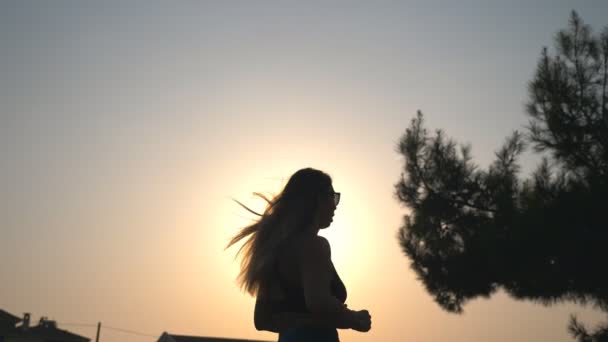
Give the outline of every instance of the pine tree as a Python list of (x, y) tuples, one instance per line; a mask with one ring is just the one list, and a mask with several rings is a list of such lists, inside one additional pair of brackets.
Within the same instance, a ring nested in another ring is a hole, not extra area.
[[(458, 145), (440, 129), (430, 134), (424, 126), (422, 113), (418, 112), (399, 142), (398, 151), (405, 159), (403, 174), (396, 186), (397, 199), (411, 209), (398, 233), (399, 242), (413, 269), (440, 306), (451, 312), (460, 313), (468, 300), (480, 296), (488, 297), (500, 288), (515, 299), (535, 301), (546, 305), (567, 301), (594, 307), (608, 313), (608, 201), (608, 27), (599, 35), (594, 35), (573, 10), (568, 28), (559, 32), (556, 37), (554, 55), (543, 49), (533, 78), (529, 85), (526, 111), (530, 119), (525, 133), (514, 132), (496, 153), (496, 159), (487, 170), (481, 170), (472, 160), (470, 146)], [(608, 341), (608, 324), (590, 332), (572, 316), (568, 331), (580, 341)], [(528, 145), (543, 156), (542, 161), (529, 178), (521, 179), (518, 158)]]

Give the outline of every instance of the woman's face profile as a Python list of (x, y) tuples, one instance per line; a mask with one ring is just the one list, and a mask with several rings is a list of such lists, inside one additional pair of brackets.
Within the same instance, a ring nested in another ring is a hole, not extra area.
[(333, 220), (334, 213), (337, 207), (335, 201), (334, 196), (334, 190), (331, 186), (328, 190), (324, 192), (319, 195), (319, 203), (318, 216), (319, 228), (328, 228)]

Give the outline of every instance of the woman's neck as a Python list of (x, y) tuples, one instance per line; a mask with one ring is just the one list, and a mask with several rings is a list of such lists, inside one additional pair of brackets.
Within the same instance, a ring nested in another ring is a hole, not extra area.
[(319, 231), (320, 231), (320, 227), (315, 226), (317, 225), (312, 225), (302, 233), (304, 234), (302, 235), (309, 236), (314, 236), (318, 235)]

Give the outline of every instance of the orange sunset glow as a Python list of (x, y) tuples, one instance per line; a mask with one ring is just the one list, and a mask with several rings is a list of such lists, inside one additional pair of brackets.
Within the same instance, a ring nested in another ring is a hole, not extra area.
[[(533, 3), (496, 1), (306, 2), (103, 1), (87, 3), (63, 1), (10, 1), (0, 4), (0, 155), (2, 161), (0, 175), (0, 309), (21, 318), (31, 312), (33, 324), (43, 317), (56, 321), (58, 327), (95, 340), (97, 325), (101, 321), (100, 342), (157, 342), (162, 333), (275, 341), (277, 334), (256, 330), (252, 323), (255, 299), (239, 289), (235, 279), (239, 272), (238, 247), (225, 248), (232, 235), (257, 218), (239, 206), (234, 199), (261, 213), (267, 204), (252, 193), (278, 194), (292, 173), (307, 166), (328, 172), (342, 197), (331, 226), (319, 233), (329, 239), (334, 264), (348, 290), (347, 307), (370, 310), (374, 323), (370, 332), (340, 331), (340, 341), (573, 342), (566, 329), (571, 312), (590, 324), (606, 317), (592, 307), (569, 304), (550, 306), (512, 299), (503, 292), (469, 302), (461, 315), (446, 312), (434, 300), (417, 277), (396, 236), (409, 210), (395, 198), (395, 185), (402, 175), (404, 160), (395, 148), (418, 109), (422, 109), (429, 130), (442, 129), (460, 142), (471, 143), (474, 161), (485, 169), (508, 133), (527, 124), (522, 104), (542, 47), (552, 43), (555, 32), (566, 24), (572, 5), (595, 28), (607, 25), (608, 1), (573, 2), (545, 0)], [(531, 152), (522, 157), (522, 174), (529, 174), (539, 160)]]

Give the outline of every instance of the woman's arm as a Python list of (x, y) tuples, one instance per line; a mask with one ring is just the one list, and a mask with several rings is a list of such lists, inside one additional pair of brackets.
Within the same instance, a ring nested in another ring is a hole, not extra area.
[(322, 237), (317, 236), (302, 242), (297, 249), (298, 260), (301, 267), (301, 276), (306, 304), (311, 313), (283, 312), (273, 312), (270, 302), (265, 299), (267, 292), (265, 288), (261, 288), (256, 301), (254, 313), (254, 323), (257, 330), (265, 330), (275, 332), (283, 331), (295, 327), (311, 326), (316, 327), (326, 327), (342, 329), (354, 329), (360, 331), (366, 331), (370, 330), (369, 321), (369, 313), (365, 311), (355, 311), (347, 309), (345, 305), (331, 294), (330, 285), (333, 275), (333, 267), (331, 261), (331, 255), (329, 243)]
[(316, 327), (326, 327), (344, 329), (348, 329), (352, 327), (352, 323), (346, 320), (341, 320), (336, 317), (325, 317), (322, 315), (316, 315), (308, 313), (286, 312), (273, 313), (268, 302), (258, 297), (256, 301), (254, 313), (254, 324), (257, 330), (265, 330), (278, 333), (295, 327), (303, 327), (307, 326)]
[(302, 283), (306, 304), (315, 321), (320, 323), (339, 328), (353, 328), (359, 330), (359, 317), (358, 312), (347, 309), (345, 305), (331, 294), (331, 282), (334, 275), (331, 259), (330, 245), (326, 239), (320, 236), (315, 236), (303, 240), (298, 247), (297, 255), (300, 266)]
[(265, 286), (261, 286), (256, 298), (254, 313), (254, 324), (257, 330), (265, 330), (277, 333), (292, 328), (312, 324), (312, 315), (307, 313), (287, 312), (276, 312), (272, 304), (272, 300), (269, 300), (269, 289)]

